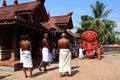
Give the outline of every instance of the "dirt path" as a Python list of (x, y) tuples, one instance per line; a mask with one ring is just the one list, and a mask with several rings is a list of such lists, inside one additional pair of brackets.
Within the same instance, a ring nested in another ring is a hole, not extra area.
[(54, 63), (50, 66), (48, 68), (49, 71), (45, 73), (43, 72), (39, 72), (39, 70), (37, 68), (33, 70), (33, 73), (36, 77), (33, 79), (28, 78), (24, 78), (24, 76), (23, 71), (10, 72), (4, 71), (0, 71), (0, 80), (120, 80), (120, 54), (112, 54), (114, 53), (110, 54), (106, 53), (102, 55), (104, 56), (103, 57), (102, 60), (92, 59), (83, 59), (81, 60), (77, 58), (73, 59), (72, 60), (72, 76), (70, 77), (64, 77), (60, 78), (59, 76), (58, 69), (58, 63)]

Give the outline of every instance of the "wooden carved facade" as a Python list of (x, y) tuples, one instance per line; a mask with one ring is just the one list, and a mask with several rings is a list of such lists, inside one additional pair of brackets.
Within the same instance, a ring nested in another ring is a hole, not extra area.
[[(65, 32), (66, 33), (68, 37), (72, 44), (73, 43), (74, 45), (75, 41), (75, 39), (78, 37), (71, 31), (70, 31), (73, 27), (72, 16), (72, 12), (68, 12), (66, 15), (54, 16), (50, 17), (50, 18), (47, 23), (46, 21), (43, 25), (44, 26), (49, 30), (50, 30), (53, 35), (53, 37), (52, 41), (56, 41), (53, 43), (57, 43), (57, 40), (61, 38), (61, 33)], [(50, 16), (50, 13), (47, 14)]]
[[(49, 38), (53, 38), (49, 41), (57, 41), (60, 37), (61, 38), (60, 36), (62, 32), (66, 32), (68, 35), (71, 41), (73, 40), (74, 36), (70, 34), (67, 30), (68, 29), (72, 29), (73, 27), (72, 18), (72, 14), (71, 12), (66, 15), (61, 16), (57, 16), (49, 17), (51, 16), (47, 14), (44, 4), (45, 0), (36, 0), (35, 2), (31, 2), (19, 4), (17, 0), (14, 0), (14, 5), (6, 5), (6, 1), (4, 0), (3, 1), (3, 5), (4, 6), (0, 7), (0, 42), (0, 52), (4, 54), (2, 55), (5, 55), (5, 58), (9, 59), (14, 61), (19, 55), (19, 46), (18, 44), (20, 40), (20, 36), (22, 35), (26, 35), (26, 34), (30, 35), (33, 50), (37, 50), (39, 47), (39, 42), (43, 37), (43, 33), (47, 32), (49, 34)], [(53, 39), (54, 36), (54, 40)]]
[(1, 29), (0, 34), (0, 49), (2, 50), (0, 50), (3, 57), (5, 59), (15, 60), (15, 58), (17, 58), (19, 54), (19, 46), (18, 44), (20, 40), (20, 36), (22, 35), (26, 35), (26, 34), (30, 35), (31, 40), (34, 47), (32, 48), (34, 49), (38, 48), (36, 46), (41, 39), (44, 32), (48, 32), (49, 30), (45, 28), (45, 27), (40, 24), (42, 22), (47, 22), (49, 18), (48, 17), (46, 10), (44, 6), (44, 0), (36, 0), (36, 2), (31, 2), (20, 4), (16, 3), (15, 1), (17, 1), (18, 0), (14, 0), (14, 1), (14, 5), (9, 5), (8, 7), (5, 3), (7, 2), (4, 0), (3, 1), (3, 5), (4, 6), (0, 7), (0, 31)]

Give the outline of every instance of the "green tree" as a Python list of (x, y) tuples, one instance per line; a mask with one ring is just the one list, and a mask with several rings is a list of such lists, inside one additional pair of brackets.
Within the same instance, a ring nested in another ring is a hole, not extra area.
[(92, 9), (93, 16), (91, 16), (85, 15), (81, 16), (81, 24), (80, 22), (81, 27), (77, 29), (77, 32), (75, 33), (80, 34), (85, 31), (89, 29), (91, 29), (97, 32), (99, 36), (100, 42), (103, 44), (108, 44), (106, 43), (110, 44), (115, 42), (115, 34), (116, 34), (114, 30), (115, 27), (117, 26), (115, 22), (114, 21), (105, 19), (112, 10), (110, 9), (105, 11), (106, 5), (104, 3), (97, 1), (95, 5), (94, 7), (94, 5), (90, 5), (91, 11)]

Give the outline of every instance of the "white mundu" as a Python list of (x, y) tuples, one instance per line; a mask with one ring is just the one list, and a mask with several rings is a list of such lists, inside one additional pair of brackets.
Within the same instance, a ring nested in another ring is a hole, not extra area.
[(46, 62), (49, 62), (50, 60), (49, 55), (50, 57), (49, 53), (49, 49), (45, 47), (42, 49), (42, 60)]
[(22, 49), (21, 47), (19, 53), (20, 51), (20, 63), (23, 63), (23, 58), (22, 53), (23, 55)]
[(71, 74), (71, 51), (68, 49), (60, 49), (59, 60), (59, 72), (64, 72), (62, 73), (67, 72), (70, 74)]
[(79, 56), (80, 60), (82, 58), (84, 58), (83, 51), (83, 49), (81, 48), (79, 48)]
[(31, 52), (27, 50), (23, 51), (22, 50), (23, 62), (23, 67), (28, 68), (32, 68), (33, 66), (32, 59)]

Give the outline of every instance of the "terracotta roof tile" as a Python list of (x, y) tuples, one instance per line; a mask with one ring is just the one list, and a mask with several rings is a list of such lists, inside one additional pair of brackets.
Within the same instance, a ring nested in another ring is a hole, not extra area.
[[(58, 26), (55, 24), (56, 22), (54, 19), (50, 18), (50, 20), (48, 22), (43, 23), (43, 26), (46, 27), (48, 30), (54, 29), (56, 32), (63, 32), (63, 30), (60, 29)], [(52, 19), (52, 20), (51, 19)]]
[(72, 12), (68, 13), (66, 14), (68, 15), (55, 16), (51, 17), (51, 20), (55, 20), (55, 23), (59, 25), (67, 25), (65, 26), (69, 29), (72, 29), (73, 28), (73, 24), (71, 16), (72, 14)]
[(16, 11), (29, 10), (31, 10), (38, 6), (40, 3), (41, 2), (31, 2), (27, 3), (19, 4), (17, 5), (18, 7)]
[(77, 38), (78, 38), (77, 34), (76, 34), (71, 31), (67, 31), (72, 37)]
[[(45, 23), (42, 24), (46, 27), (46, 28), (50, 30), (52, 28), (56, 30), (58, 32), (63, 32), (62, 28), (61, 30), (60, 27), (59, 28), (57, 24), (65, 24), (63, 23), (67, 24), (66, 23), (68, 24), (70, 22), (71, 16), (67, 15), (63, 15), (61, 16), (56, 16), (50, 17), (49, 21)], [(72, 26), (73, 26), (73, 25), (72, 24)]]
[(37, 6), (39, 6), (37, 5), (41, 3), (39, 2), (27, 2), (29, 3), (25, 3), (14, 5), (12, 5), (4, 7), (0, 7), (0, 20), (7, 19), (14, 19), (15, 13), (17, 11), (31, 10), (35, 8)]
[(70, 19), (70, 16), (62, 15), (64, 16), (57, 16), (51, 17), (51, 20), (55, 20), (56, 23), (68, 23)]
[[(3, 12), (1, 13), (0, 11), (0, 20), (7, 19), (13, 19), (15, 15), (15, 13), (14, 12), (6, 11), (8, 12)], [(9, 16), (8, 14), (9, 12)]]

